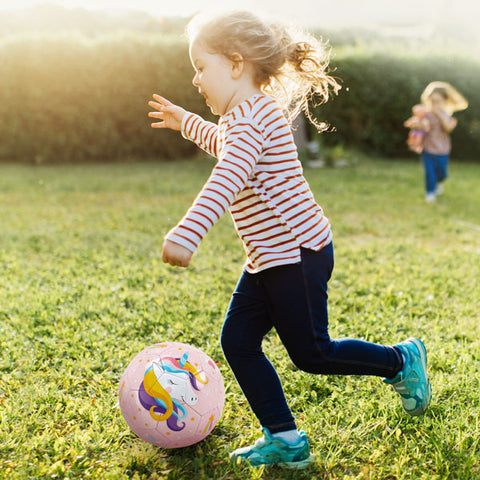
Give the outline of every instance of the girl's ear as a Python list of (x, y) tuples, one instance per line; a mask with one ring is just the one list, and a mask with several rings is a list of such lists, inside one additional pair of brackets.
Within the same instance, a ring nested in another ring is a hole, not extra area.
[(244, 70), (245, 66), (244, 60), (242, 55), (239, 53), (234, 53), (230, 55), (231, 69), (231, 74), (233, 79), (238, 79), (242, 74)]

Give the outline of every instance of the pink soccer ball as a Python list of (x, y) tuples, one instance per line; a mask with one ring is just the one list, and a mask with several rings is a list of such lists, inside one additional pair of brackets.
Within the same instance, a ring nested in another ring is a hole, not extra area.
[(192, 445), (204, 439), (212, 430), (220, 419), (223, 409), (225, 397), (223, 379), (217, 366), (210, 357), (200, 350), (187, 344), (172, 342), (165, 342), (149, 346), (135, 356), (125, 370), (120, 380), (119, 391), (119, 403), (124, 419), (135, 434), (145, 441), (164, 448), (177, 448)]

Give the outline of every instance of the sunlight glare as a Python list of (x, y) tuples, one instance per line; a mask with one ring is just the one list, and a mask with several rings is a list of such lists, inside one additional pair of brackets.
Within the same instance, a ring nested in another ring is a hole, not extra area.
[(383, 28), (397, 27), (412, 28), (428, 27), (432, 24), (452, 24), (460, 32), (464, 26), (478, 34), (478, 19), (480, 15), (480, 2), (473, 0), (406, 0), (400, 2), (396, 0), (302, 0), (234, 0), (107, 0), (1, 0), (0, 10), (15, 10), (42, 5), (55, 5), (71, 9), (84, 8), (90, 10), (126, 11), (131, 10), (143, 11), (158, 19), (171, 16), (189, 16), (201, 10), (244, 9), (285, 19), (301, 24), (335, 28), (345, 26), (359, 26), (363, 27), (376, 26)]

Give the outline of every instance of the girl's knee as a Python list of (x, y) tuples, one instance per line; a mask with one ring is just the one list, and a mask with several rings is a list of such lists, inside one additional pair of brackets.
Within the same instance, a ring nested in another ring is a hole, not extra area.
[(240, 339), (239, 332), (234, 329), (228, 328), (228, 325), (225, 325), (221, 332), (220, 341), (221, 347), (224, 354), (227, 359), (242, 355), (242, 351), (243, 352), (249, 349), (249, 346), (244, 344)]
[(295, 366), (302, 371), (309, 373), (316, 374), (320, 373), (320, 367), (323, 361), (323, 360), (318, 358), (316, 359), (302, 357), (304, 358), (297, 358), (292, 360)]
[(323, 366), (327, 363), (332, 344), (331, 340), (326, 340), (313, 346), (309, 349), (305, 349), (299, 352), (295, 352), (294, 354), (290, 353), (290, 357), (295, 366), (301, 370), (310, 373), (318, 374), (323, 372)]
[(235, 342), (235, 340), (232, 334), (231, 336), (225, 328), (222, 331), (221, 335), (220, 340), (221, 347), (224, 354), (227, 359), (232, 353), (233, 355), (235, 351), (238, 347), (238, 342)]

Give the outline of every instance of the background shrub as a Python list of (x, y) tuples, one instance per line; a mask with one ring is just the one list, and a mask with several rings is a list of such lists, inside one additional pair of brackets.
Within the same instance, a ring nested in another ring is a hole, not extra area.
[(452, 134), (453, 154), (456, 158), (478, 159), (480, 152), (480, 91), (477, 86), (480, 78), (480, 63), (471, 57), (446, 57), (430, 52), (424, 52), (420, 55), (403, 51), (385, 51), (365, 47), (341, 50), (333, 59), (332, 67), (340, 78), (343, 87), (338, 96), (317, 109), (316, 115), (322, 118), (326, 118), (330, 125), (335, 128), (335, 133), (322, 136), (327, 145), (343, 144), (389, 156), (404, 156), (409, 154), (406, 144), (407, 129), (402, 126), (404, 120), (411, 116), (411, 106), (419, 102), (421, 93), (427, 84), (433, 80), (448, 81), (467, 97), (470, 105), (467, 110), (456, 114), (459, 124)]
[(204, 115), (208, 115), (201, 98), (191, 84), (192, 73), (189, 65), (186, 42), (164, 36), (147, 36), (131, 34), (118, 34), (91, 39), (76, 35), (28, 37), (14, 37), (0, 44), (0, 100), (2, 107), (0, 113), (0, 159), (24, 162), (72, 162), (90, 160), (102, 161), (115, 159), (150, 158), (166, 159), (192, 154), (194, 146), (188, 142), (181, 141), (175, 133), (166, 131), (160, 133), (150, 128), (148, 101), (155, 92)]
[[(35, 162), (125, 161), (142, 159), (163, 160), (192, 155), (197, 148), (175, 132), (152, 130), (150, 126), (148, 101), (153, 93), (157, 92), (188, 109), (214, 120), (191, 82), (193, 71), (189, 63), (187, 41), (178, 34), (144, 34), (129, 32), (90, 37), (72, 33), (55, 34), (43, 33), (34, 36), (12, 35), (0, 42), (0, 161)], [(429, 52), (416, 52), (406, 47), (358, 45), (335, 48), (332, 66), (344, 85), (339, 95), (327, 104), (317, 108), (317, 116), (327, 121), (336, 130), (318, 137), (328, 146), (340, 145), (388, 156), (404, 156), (408, 154), (405, 143), (407, 132), (402, 125), (426, 84), (432, 80), (451, 81), (470, 101), (469, 110), (458, 113), (459, 124), (453, 135), (454, 157), (478, 160), (480, 156), (480, 93), (478, 86), (480, 62), (472, 57), (442, 56)]]

